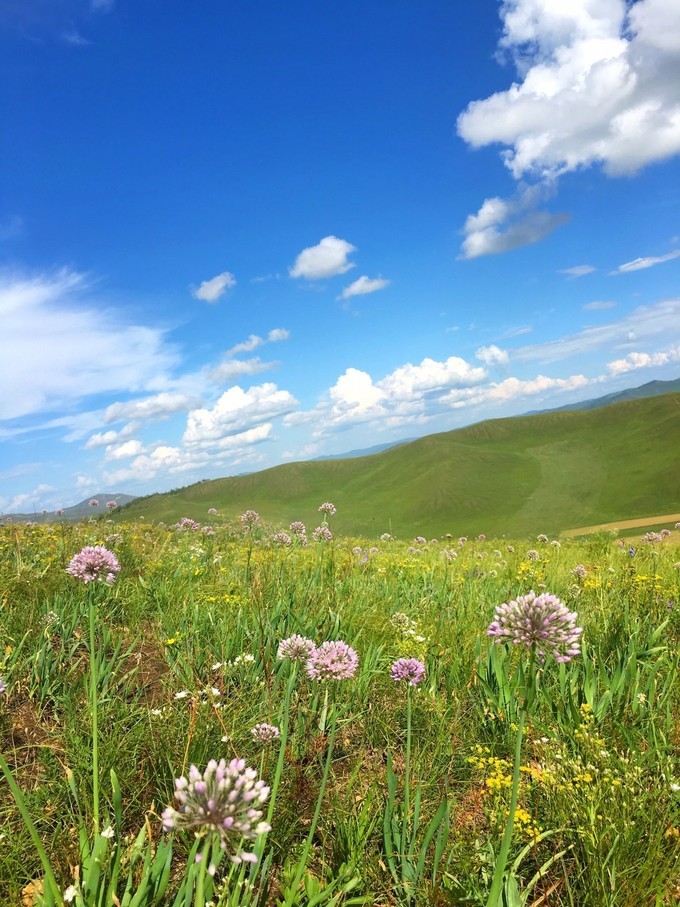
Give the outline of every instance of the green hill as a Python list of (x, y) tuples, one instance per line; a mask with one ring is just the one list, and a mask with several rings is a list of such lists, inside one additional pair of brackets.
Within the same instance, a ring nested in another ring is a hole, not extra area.
[(680, 392), (624, 402), (592, 411), (565, 411), (487, 421), (454, 431), (428, 436), (375, 455), (351, 459), (291, 463), (244, 476), (207, 481), (175, 491), (137, 499), (113, 514), (116, 519), (144, 519), (172, 523), (185, 516), (208, 523), (207, 508), (216, 507), (222, 517), (234, 518), (247, 509), (256, 509), (267, 524), (283, 528), (296, 519), (303, 520), (311, 531), (320, 521), (317, 505), (330, 499), (339, 509), (331, 527), (340, 534), (376, 536), (388, 530), (399, 537), (452, 535), (552, 533), (571, 527), (680, 510), (680, 474), (677, 467), (680, 448)]

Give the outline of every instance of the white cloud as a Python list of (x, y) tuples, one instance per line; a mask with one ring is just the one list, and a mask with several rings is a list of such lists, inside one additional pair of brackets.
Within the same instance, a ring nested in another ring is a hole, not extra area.
[(183, 394), (162, 392), (153, 396), (138, 400), (133, 400), (123, 403), (117, 402), (108, 406), (105, 411), (104, 422), (108, 424), (124, 420), (132, 420), (140, 422), (160, 421), (178, 413), (187, 411), (201, 403), (197, 398)]
[(134, 392), (152, 390), (165, 380), (169, 369), (175, 365), (178, 357), (165, 343), (163, 331), (123, 322), (120, 314), (97, 298), (83, 275), (64, 269), (54, 274), (29, 277), (0, 274), (0, 322), (2, 326), (3, 355), (0, 361), (0, 420), (67, 408), (91, 395), (121, 391)]
[(570, 215), (565, 213), (554, 214), (543, 210), (528, 210), (533, 205), (538, 204), (541, 197), (546, 194), (521, 186), (516, 195), (509, 199), (502, 199), (497, 197), (485, 199), (478, 213), (467, 217), (463, 230), (465, 237), (461, 247), (461, 259), (472, 259), (487, 255), (503, 253), (526, 245), (538, 242), (546, 237), (556, 228), (570, 219)]
[(509, 353), (492, 344), (488, 346), (479, 348), (475, 353), (475, 357), (489, 367), (501, 367), (509, 365)]
[(105, 457), (106, 461), (125, 459), (138, 455), (142, 452), (143, 447), (140, 441), (136, 439), (132, 439), (119, 445), (109, 447), (106, 452)]
[(509, 89), (469, 104), (458, 120), (458, 133), (475, 148), (497, 142), (507, 147), (502, 156), (515, 179), (525, 175), (552, 176), (600, 162), (609, 174), (632, 173), (651, 162), (662, 160), (680, 152), (680, 84), (677, 55), (680, 50), (677, 0), (641, 0), (629, 7), (625, 0), (570, 0), (569, 4), (541, 0), (507, 0), (500, 8), (504, 29), (500, 47), (513, 58), (520, 77)]
[(84, 37), (74, 26), (72, 26), (61, 33), (61, 39), (63, 42), (75, 47), (82, 46), (89, 46), (92, 42)]
[(226, 271), (209, 280), (206, 280), (201, 283), (198, 289), (191, 291), (194, 298), (211, 303), (218, 301), (228, 290), (236, 286), (237, 281), (232, 273)]
[(295, 262), (289, 270), (290, 276), (294, 278), (300, 277), (310, 280), (315, 280), (327, 278), (345, 273), (356, 265), (348, 261), (348, 257), (352, 252), (356, 251), (356, 247), (344, 240), (331, 235), (324, 238), (315, 246), (305, 248), (297, 257)]
[(186, 444), (202, 444), (218, 440), (226, 436), (253, 428), (264, 422), (291, 412), (297, 404), (297, 400), (288, 391), (280, 390), (274, 383), (265, 383), (245, 391), (237, 385), (229, 389), (221, 395), (212, 409), (204, 408), (194, 410), (189, 413), (183, 439)]
[(616, 307), (616, 302), (612, 301), (608, 301), (595, 301), (586, 304), (582, 306), (582, 311), (594, 311), (607, 310)]
[(535, 378), (524, 380), (513, 377), (483, 387), (451, 391), (442, 401), (457, 409), (463, 406), (477, 406), (485, 404), (504, 404), (510, 401), (557, 391), (566, 392), (580, 389), (587, 386), (592, 382), (583, 375), (574, 375), (565, 379), (548, 377), (540, 374)]
[(286, 329), (280, 328), (276, 328), (269, 331), (265, 339), (258, 335), (252, 334), (244, 341), (238, 343), (229, 349), (225, 355), (228, 357), (232, 357), (244, 352), (251, 352), (268, 343), (282, 342), (290, 338), (290, 332)]
[(608, 363), (607, 368), (612, 375), (618, 376), (637, 369), (655, 366), (657, 367), (680, 361), (680, 345), (675, 345), (666, 350), (650, 354), (646, 353), (634, 352), (629, 353), (625, 358), (619, 359)]
[(559, 270), (558, 273), (563, 274), (570, 278), (577, 278), (585, 276), (596, 271), (596, 267), (589, 265), (579, 265), (568, 268)]
[(247, 360), (242, 360), (234, 359), (226, 360), (208, 372), (210, 380), (215, 383), (219, 384), (231, 381), (241, 376), (255, 375), (271, 369), (278, 364), (274, 362), (264, 362), (257, 357)]
[(362, 276), (343, 289), (342, 293), (337, 298), (340, 300), (345, 300), (355, 296), (369, 294), (385, 288), (391, 284), (389, 280), (378, 278), (371, 279), (366, 276)]
[(663, 301), (649, 306), (639, 307), (616, 322), (585, 328), (579, 332), (544, 343), (525, 346), (513, 352), (513, 360), (551, 362), (594, 351), (606, 347), (623, 348), (638, 340), (645, 340), (660, 336), (677, 335), (680, 322), (680, 298)]
[(665, 255), (656, 257), (639, 257), (633, 260), (620, 265), (614, 270), (610, 272), (610, 275), (615, 275), (646, 269), (662, 263), (676, 259), (680, 256), (680, 249), (671, 252)]

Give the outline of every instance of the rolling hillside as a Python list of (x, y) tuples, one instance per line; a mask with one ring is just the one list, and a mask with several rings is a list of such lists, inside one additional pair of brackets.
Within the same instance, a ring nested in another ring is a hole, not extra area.
[(388, 531), (404, 539), (419, 533), (427, 537), (444, 535), (555, 533), (567, 528), (680, 510), (680, 392), (630, 401), (591, 411), (565, 411), (487, 421), (454, 431), (431, 435), (375, 455), (353, 459), (303, 462), (287, 464), (249, 475), (203, 482), (177, 491), (137, 499), (113, 514), (116, 519), (144, 519), (172, 523), (185, 515), (208, 523), (207, 508), (216, 507), (223, 518), (233, 518), (248, 508), (257, 510), (269, 525), (282, 527), (299, 518), (311, 529), (320, 522), (317, 505), (329, 499), (339, 508), (332, 527), (341, 534), (376, 536)]

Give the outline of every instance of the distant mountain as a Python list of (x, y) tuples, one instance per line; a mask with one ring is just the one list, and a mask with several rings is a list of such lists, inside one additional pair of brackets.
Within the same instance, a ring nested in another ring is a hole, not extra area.
[(363, 449), (357, 449), (347, 452), (338, 454), (322, 455), (313, 459), (317, 461), (339, 459), (349, 459), (377, 454), (401, 445), (407, 444), (416, 439), (412, 438), (408, 438), (382, 444)]
[(649, 382), (641, 386), (624, 390), (599, 397), (554, 408), (528, 412), (524, 415), (539, 415), (545, 413), (578, 410), (591, 410), (621, 402), (657, 396), (680, 391), (680, 378), (666, 381), (657, 380)]
[[(135, 496), (118, 493), (102, 492), (91, 496), (75, 505), (63, 508), (63, 513), (58, 515), (56, 511), (51, 511), (35, 513), (18, 513), (3, 515), (0, 519), (16, 521), (34, 521), (42, 523), (50, 523), (62, 520), (70, 521), (97, 516), (110, 512), (107, 503), (115, 501), (117, 505), (121, 506), (135, 500)], [(91, 502), (97, 501), (96, 505)]]
[[(680, 392), (643, 399), (628, 400), (593, 411), (566, 411), (490, 420), (453, 431), (430, 435), (370, 456), (288, 463), (245, 476), (204, 481), (169, 493), (141, 497), (112, 515), (114, 520), (174, 523), (186, 516), (203, 523), (235, 520), (247, 509), (257, 510), (266, 526), (281, 528), (301, 519), (310, 531), (322, 521), (317, 507), (326, 500), (335, 503), (338, 513), (329, 521), (334, 534), (376, 537), (386, 531), (401, 538), (476, 535), (516, 536), (558, 532), (569, 528), (680, 512), (680, 483), (677, 470), (677, 452), (680, 448)], [(214, 507), (218, 516), (207, 515)]]

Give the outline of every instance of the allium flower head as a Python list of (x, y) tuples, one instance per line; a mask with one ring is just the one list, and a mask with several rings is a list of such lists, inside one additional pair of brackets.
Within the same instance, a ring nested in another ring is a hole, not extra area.
[(266, 723), (257, 723), (251, 730), (251, 734), (256, 742), (265, 745), (279, 738), (280, 734), (279, 728), (273, 725)]
[(288, 658), (292, 661), (307, 661), (316, 647), (314, 641), (298, 634), (295, 634), (280, 642), (278, 649), (277, 656), (280, 659)]
[(318, 542), (331, 542), (333, 537), (331, 532), (327, 526), (323, 525), (316, 528), (313, 532), (313, 539)]
[(89, 501), (89, 506), (93, 507), (98, 507), (99, 505), (99, 500), (94, 498)]
[[(268, 798), (270, 790), (262, 780), (258, 780), (256, 770), (247, 767), (245, 761), (235, 758), (228, 763), (223, 759), (218, 762), (211, 760), (203, 773), (191, 764), (188, 777), (181, 777), (175, 780), (175, 798), (180, 804), (179, 811), (169, 806), (162, 814), (164, 830), (168, 832), (181, 829), (189, 829), (197, 832), (214, 833), (218, 835), (221, 849), (226, 850), (230, 841), (238, 841), (241, 837), (251, 841), (270, 830), (270, 826), (265, 822), (260, 821), (263, 813), (260, 808)], [(231, 857), (234, 862), (248, 861), (255, 862), (254, 854), (238, 852)]]
[(500, 643), (508, 641), (516, 645), (523, 645), (529, 649), (534, 648), (541, 662), (545, 660), (546, 654), (551, 654), (558, 663), (567, 662), (580, 653), (579, 639), (583, 629), (576, 626), (577, 613), (569, 611), (559, 598), (546, 592), (538, 595), (532, 590), (527, 594), (509, 602), (497, 606), (494, 620), (487, 629), (487, 635)]
[(55, 512), (55, 513), (57, 516), (61, 516), (65, 513), (64, 512), (63, 508), (57, 508)]
[(247, 510), (240, 515), (240, 522), (243, 529), (248, 531), (260, 524), (260, 516), (255, 510)]
[(354, 676), (358, 667), (358, 655), (355, 650), (343, 641), (326, 641), (311, 652), (306, 665), (306, 671), (309, 677), (314, 680), (334, 680), (349, 679)]
[(118, 502), (114, 500), (111, 500), (107, 502), (106, 506), (108, 510), (112, 510), (118, 507)]
[(281, 530), (273, 535), (271, 540), (273, 544), (279, 547), (291, 547), (292, 541), (288, 533), (282, 530)]
[(337, 511), (335, 505), (330, 502), (325, 502), (318, 507), (318, 512), (322, 513), (327, 517), (331, 517), (335, 515)]
[(392, 679), (398, 682), (405, 681), (410, 685), (414, 686), (422, 683), (425, 678), (426, 669), (424, 664), (419, 660), (415, 658), (400, 658), (391, 665), (391, 675)]
[(217, 515), (217, 509), (213, 507), (212, 507), (207, 510), (209, 515)]
[(109, 584), (112, 584), (121, 568), (118, 560), (114, 554), (103, 546), (86, 546), (72, 558), (66, 572), (88, 584), (93, 581), (102, 580)]

